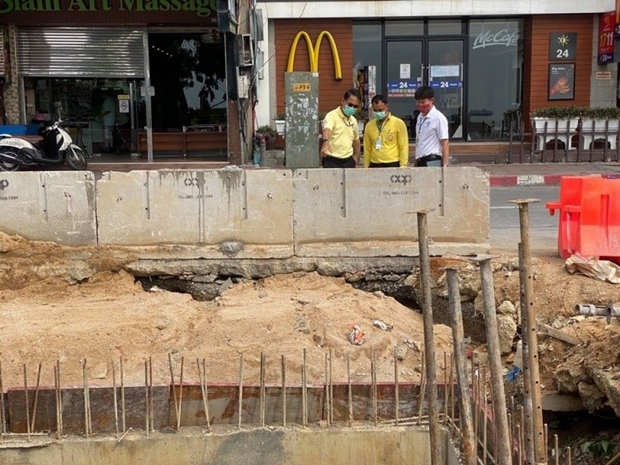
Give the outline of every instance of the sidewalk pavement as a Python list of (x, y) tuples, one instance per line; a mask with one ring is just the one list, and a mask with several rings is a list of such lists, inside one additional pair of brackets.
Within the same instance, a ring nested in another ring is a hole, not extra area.
[(465, 163), (461, 165), (476, 166), (490, 173), (490, 187), (527, 186), (550, 186), (559, 185), (562, 176), (577, 176), (600, 175), (620, 178), (620, 163), (587, 162), (579, 163), (534, 163), (512, 164), (487, 164)]

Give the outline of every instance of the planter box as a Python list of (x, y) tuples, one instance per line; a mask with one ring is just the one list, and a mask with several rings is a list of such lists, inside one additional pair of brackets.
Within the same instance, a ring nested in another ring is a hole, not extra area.
[(537, 140), (537, 150), (542, 151), (549, 142), (556, 139), (564, 143), (566, 149), (571, 149), (571, 138), (578, 133), (577, 132), (579, 121), (578, 119), (560, 120), (537, 117), (532, 117), (531, 120), (533, 133), (534, 133)]
[(581, 136), (582, 148), (588, 151), (593, 141), (599, 139), (606, 139), (611, 149), (615, 151), (617, 144), (617, 140), (620, 127), (620, 120), (588, 120), (584, 119), (582, 122), (582, 132)]

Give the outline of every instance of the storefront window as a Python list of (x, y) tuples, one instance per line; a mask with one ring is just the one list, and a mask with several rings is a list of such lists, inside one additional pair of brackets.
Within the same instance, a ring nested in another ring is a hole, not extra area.
[[(355, 23), (353, 26), (353, 46), (354, 68), (359, 82), (363, 82), (366, 77), (364, 76), (365, 66), (376, 66), (376, 84), (377, 94), (383, 88), (382, 75), (382, 28), (380, 23)], [(370, 102), (363, 102), (366, 107)]]
[(122, 79), (36, 78), (26, 77), (24, 81), (26, 112), (26, 122), (33, 124), (46, 124), (52, 121), (62, 120), (76, 142), (90, 154), (103, 153), (129, 153), (133, 148), (131, 110), (133, 106), (130, 97), (133, 87), (133, 81)]
[(468, 78), (466, 82), (468, 93), (468, 114), (467, 121), (468, 139), (473, 140), (499, 138), (508, 138), (512, 118), (506, 112), (520, 107), (521, 78), (523, 57), (522, 56), (522, 20), (493, 20), (474, 20), (470, 21), (468, 45), (469, 49)]
[(227, 104), (225, 78), (225, 58), (223, 38), (218, 34), (185, 34), (159, 33), (149, 35), (149, 56), (151, 72), (151, 81), (155, 94), (152, 98), (154, 131), (182, 131), (184, 127), (206, 125), (212, 130), (217, 124), (219, 130), (225, 130), (227, 118)]

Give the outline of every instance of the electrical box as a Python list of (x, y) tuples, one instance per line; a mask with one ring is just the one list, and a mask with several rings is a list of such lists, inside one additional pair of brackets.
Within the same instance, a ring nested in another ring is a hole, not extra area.
[(237, 76), (237, 80), (238, 98), (249, 98), (249, 92), (250, 82), (249, 78), (247, 74), (240, 74), (238, 71)]
[(252, 42), (250, 34), (243, 34), (238, 37), (238, 43), (239, 61), (238, 66), (243, 67), (248, 67), (254, 65), (254, 51), (252, 46)]

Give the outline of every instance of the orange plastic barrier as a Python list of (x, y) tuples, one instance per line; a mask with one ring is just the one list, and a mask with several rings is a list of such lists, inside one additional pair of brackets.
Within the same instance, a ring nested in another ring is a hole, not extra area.
[(559, 210), (558, 251), (562, 258), (567, 258), (575, 252), (587, 257), (604, 258), (616, 261), (620, 258), (620, 179), (616, 178), (595, 175), (591, 176), (570, 176), (562, 177), (560, 187), (560, 202), (547, 202), (546, 207), (551, 215)]

